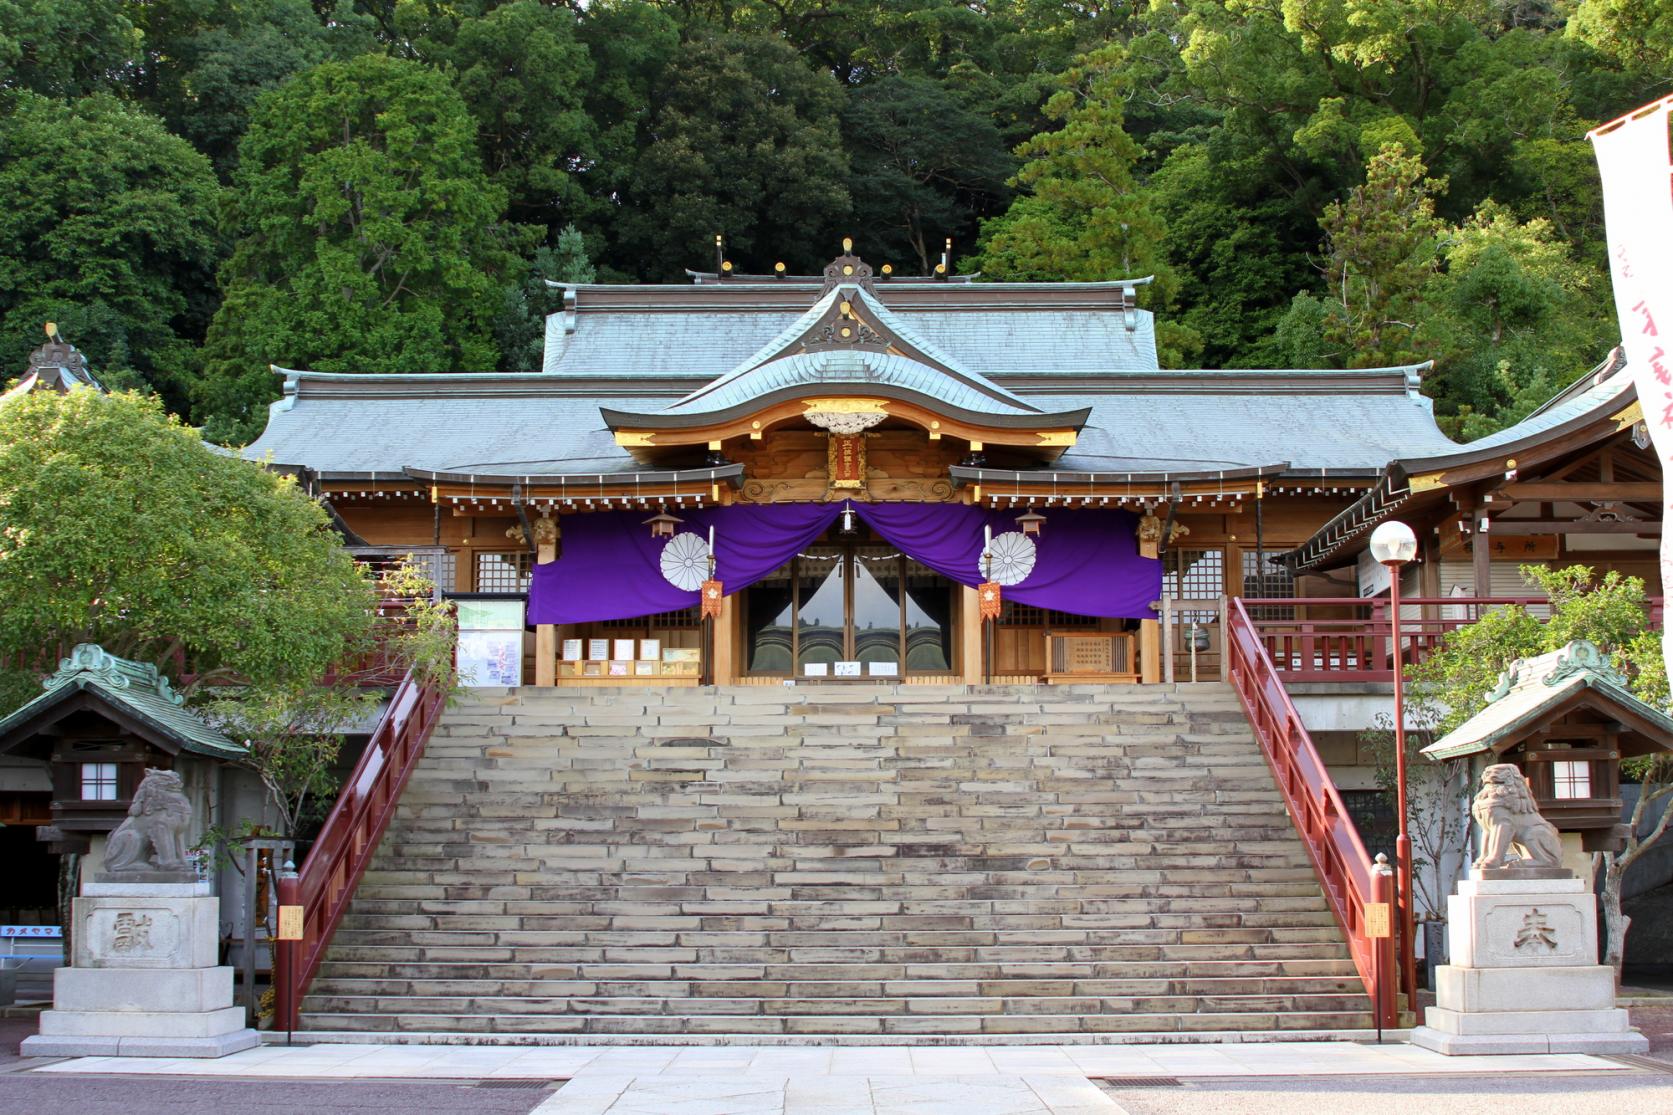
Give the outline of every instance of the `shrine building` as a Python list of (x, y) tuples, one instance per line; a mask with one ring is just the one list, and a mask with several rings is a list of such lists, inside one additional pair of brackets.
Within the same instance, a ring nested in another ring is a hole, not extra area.
[[(538, 372), (361, 375), (279, 369), (284, 393), (246, 457), (296, 474), (364, 563), (419, 561), (458, 607), (461, 697), (409, 674), (390, 690), (332, 812), (275, 888), (274, 1025), (301, 1040), (857, 1042), (1363, 1039), (1411, 1021), (1419, 970), (1414, 923), (1439, 912), (1372, 858), (1394, 850), (1393, 805), (1359, 736), (1389, 711), (1395, 669), (1423, 659), (1450, 631), (1508, 603), (1544, 606), (1520, 566), (1580, 563), (1644, 577), (1659, 624), (1660, 477), (1631, 381), (1615, 354), (1516, 425), (1464, 446), (1444, 436), (1421, 389), (1426, 366), (1345, 370), (1162, 370), (1141, 278), (1092, 283), (995, 283), (876, 269), (848, 246), (818, 275), (694, 273), (686, 285), (565, 285)], [(1596, 664), (1559, 695), (1533, 663), (1459, 755), (1524, 763), (1575, 861), (1620, 841), (1622, 746), (1667, 746), (1664, 721), (1625, 718), (1610, 672)], [(89, 812), (87, 772), (55, 737), (0, 759), (0, 817), (38, 826)], [(1394, 517), (1413, 528), (1417, 554), (1395, 574), (1369, 557), (1368, 534)], [(76, 388), (63, 346), (38, 349), (20, 390)]]
[[(415, 553), (463, 604), (462, 662), (485, 682), (578, 685), (776, 684), (795, 679), (931, 682), (1152, 681), (1183, 675), (1194, 644), (1202, 670), (1218, 670), (1220, 598), (1359, 597), (1363, 586), (1322, 559), (1345, 551), (1313, 541), (1315, 532), (1388, 491), (1390, 463), (1459, 452), (1435, 424), (1418, 366), (1349, 370), (1177, 370), (1158, 367), (1154, 315), (1136, 304), (1147, 278), (1090, 283), (1005, 283), (894, 275), (849, 250), (815, 276), (692, 273), (689, 285), (570, 285), (548, 321), (542, 370), (515, 374), (340, 374), (281, 369), (285, 394), (246, 456), (299, 470), (364, 556)], [(984, 646), (981, 584), (998, 584), (1000, 614)], [(719, 581), (712, 633), (703, 630), (698, 587)], [(1311, 544), (1300, 567), (1284, 556)]]

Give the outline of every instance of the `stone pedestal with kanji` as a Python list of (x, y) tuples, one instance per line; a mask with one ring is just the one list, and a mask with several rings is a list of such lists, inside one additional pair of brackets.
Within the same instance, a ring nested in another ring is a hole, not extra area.
[(1447, 1054), (1581, 1053), (1641, 1053), (1648, 1050), (1647, 1040), (1629, 1026), (1627, 1011), (1616, 1006), (1613, 968), (1597, 963), (1596, 918), (1593, 895), (1580, 878), (1472, 878), (1460, 883), (1448, 906), (1452, 963), (1436, 968), (1436, 1006), (1428, 1008), (1424, 1024), (1411, 1031), (1412, 1044)]
[(246, 1026), (245, 1009), (233, 1005), (233, 968), (218, 964), (220, 903), (206, 882), (100, 882), (86, 884), (73, 905), (75, 931), (73, 966), (55, 970), (53, 1009), (41, 1013), (39, 1033), (24, 1040), (21, 1051), (26, 1056), (95, 1056), (216, 1057), (258, 1045), (258, 1034)]

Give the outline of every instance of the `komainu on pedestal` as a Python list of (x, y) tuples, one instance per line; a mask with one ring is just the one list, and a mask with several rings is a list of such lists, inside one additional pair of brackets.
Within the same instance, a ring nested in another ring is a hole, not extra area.
[(247, 1026), (244, 1009), (233, 1005), (233, 968), (218, 964), (220, 904), (207, 881), (197, 879), (185, 854), (192, 812), (178, 773), (148, 769), (125, 819), (108, 840), (105, 871), (72, 902), (75, 924), (73, 966), (55, 970), (53, 1009), (41, 1013), (39, 1033), (24, 1040), (21, 1051), (26, 1056), (107, 1056), (216, 1057), (258, 1045), (258, 1034)]
[(1598, 963), (1594, 897), (1584, 882), (1562, 867), (1558, 831), (1540, 815), (1520, 769), (1509, 763), (1486, 767), (1471, 812), (1483, 831), (1483, 851), (1448, 903), (1452, 963), (1436, 968), (1436, 1006), (1427, 1009), (1424, 1023), (1412, 1031), (1411, 1043), (1447, 1054), (1498, 1054), (1555, 1052), (1638, 1053), (1648, 1050), (1647, 1040), (1630, 1027), (1627, 1012), (1615, 1006), (1614, 969)]

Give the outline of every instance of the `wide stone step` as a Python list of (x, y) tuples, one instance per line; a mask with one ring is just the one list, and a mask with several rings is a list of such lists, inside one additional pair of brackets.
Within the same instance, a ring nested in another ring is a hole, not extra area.
[(360, 979), (326, 976), (316, 981), (311, 994), (322, 1001), (327, 998), (406, 996), (449, 998), (658, 998), (851, 999), (932, 997), (1107, 999), (1178, 996), (1196, 997), (1255, 996), (1363, 995), (1358, 977), (1235, 977), (1094, 979), (967, 979), (931, 978), (883, 980), (847, 979), (665, 979), (617, 980), (391, 978)]
[(639, 966), (689, 964), (756, 965), (861, 963), (882, 965), (986, 963), (1090, 964), (1147, 961), (1179, 963), (1201, 960), (1339, 960), (1348, 957), (1346, 946), (1339, 939), (1304, 942), (1244, 942), (1095, 945), (1085, 944), (879, 947), (860, 945), (840, 947), (698, 949), (693, 947), (609, 945), (587, 940), (572, 946), (535, 947), (491, 944), (340, 943), (328, 955), (346, 961), (386, 963), (433, 962), (547, 964), (616, 963)]
[(1357, 971), (1349, 958), (1332, 959), (1206, 959), (1134, 960), (1091, 962), (740, 964), (590, 961), (564, 963), (375, 961), (326, 960), (321, 968), (322, 981), (398, 978), (434, 981), (467, 980), (696, 981), (756, 980), (777, 982), (943, 980), (989, 982), (999, 980), (1254, 980), (1311, 978), (1346, 980), (1357, 987)]
[(888, 1036), (968, 1035), (974, 1037), (1005, 1035), (1250, 1033), (1367, 1030), (1374, 1024), (1369, 1011), (1322, 1012), (1277, 1011), (1273, 1012), (1188, 1014), (1184, 1013), (1071, 1015), (936, 1015), (847, 1016), (633, 1015), (473, 1015), (406, 1013), (311, 1012), (304, 1016), (305, 1030), (349, 1032), (623, 1035), (677, 1039), (700, 1036), (737, 1037), (787, 1035), (818, 1043), (824, 1037), (857, 1035)]
[(1363, 988), (1231, 688), (1208, 684), (1152, 687), (751, 687), (681, 690), (522, 690), (470, 693), (443, 717), (304, 1006), (311, 1032), (440, 1032), (606, 1040), (848, 1039), (1099, 1040), (1110, 1035), (1354, 1030), (1370, 1024)]
[(701, 997), (465, 996), (392, 995), (386, 996), (309, 995), (306, 1009), (319, 1013), (424, 1013), (458, 1017), (519, 1015), (533, 1017), (572, 1015), (609, 1017), (716, 1016), (946, 1016), (1063, 1015), (1076, 1017), (1173, 1013), (1189, 1015), (1275, 1013), (1297, 1010), (1321, 1013), (1349, 1012), (1367, 1007), (1365, 995), (1165, 995), (1114, 997), (1059, 995), (1005, 997), (904, 995), (862, 998), (818, 997), (811, 998)]

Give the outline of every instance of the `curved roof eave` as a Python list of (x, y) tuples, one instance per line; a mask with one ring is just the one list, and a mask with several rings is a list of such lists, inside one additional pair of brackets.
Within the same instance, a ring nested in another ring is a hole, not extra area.
[[(1409, 477), (1451, 470), (1521, 452), (1609, 419), (1636, 396), (1633, 378), (1620, 374), (1623, 365), (1614, 354), (1592, 371), (1593, 383), (1576, 394), (1571, 386), (1517, 424), (1461, 447), (1458, 452), (1411, 458), (1397, 458), (1389, 463), (1377, 485), (1321, 527), (1309, 540), (1282, 558), (1291, 568), (1304, 569), (1320, 566), (1404, 504), (1412, 494)], [(1567, 405), (1572, 413), (1549, 420)], [(1515, 437), (1517, 429), (1530, 426), (1536, 427)]]
[[(1003, 413), (971, 410), (898, 385), (863, 381), (829, 381), (818, 385), (824, 394), (860, 394), (916, 404), (942, 415), (977, 426), (1002, 429), (1022, 429), (1052, 427), (1082, 428), (1092, 412), (1091, 406), (1058, 413)], [(643, 413), (601, 408), (600, 413), (611, 430), (625, 427), (637, 430), (680, 430), (714, 425), (745, 417), (778, 403), (807, 395), (809, 385), (791, 385), (715, 411), (670, 413), (660, 412)]]
[(594, 470), (565, 473), (499, 472), (453, 472), (407, 467), (404, 472), (414, 479), (435, 483), (520, 483), (524, 486), (546, 484), (562, 480), (581, 480), (599, 482), (630, 479), (640, 483), (676, 483), (693, 480), (725, 481), (735, 487), (740, 486), (745, 466), (735, 463), (722, 466), (709, 466), (689, 469), (663, 470), (648, 469), (632, 470)]
[(1091, 472), (1086, 471), (1041, 469), (1031, 470), (1002, 469), (953, 465), (948, 469), (955, 488), (967, 483), (982, 483), (1006, 479), (1018, 484), (1031, 481), (1098, 482), (1181, 482), (1205, 480), (1232, 480), (1255, 479), (1282, 474), (1290, 467), (1288, 461), (1271, 464), (1230, 469), (1123, 471)]

